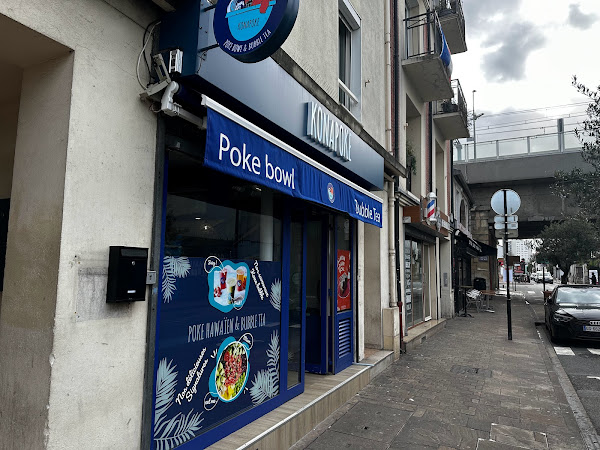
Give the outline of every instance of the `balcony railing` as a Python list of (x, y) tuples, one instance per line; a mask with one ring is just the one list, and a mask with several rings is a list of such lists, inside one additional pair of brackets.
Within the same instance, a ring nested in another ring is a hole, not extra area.
[(437, 15), (433, 10), (429, 12), (405, 19), (406, 25), (406, 59), (424, 56), (433, 55), (440, 56), (442, 49), (442, 40), (440, 31), (441, 27)]
[(434, 8), (437, 13), (449, 46), (453, 54), (461, 53), (467, 50), (465, 36), (465, 22), (461, 0), (433, 0)]
[(459, 81), (456, 79), (451, 81), (452, 90), (454, 95), (451, 99), (433, 102), (433, 117), (441, 131), (447, 139), (456, 139), (469, 137), (468, 117), (467, 104)]
[(454, 95), (452, 99), (434, 102), (433, 114), (440, 114), (460, 112), (464, 119), (466, 127), (467, 123), (467, 117), (468, 113), (467, 109), (467, 105), (461, 86), (458, 79), (450, 80)]
[(472, 143), (466, 144), (454, 151), (454, 161), (459, 162), (473, 162), (498, 159), (521, 157), (535, 156), (539, 154), (549, 154), (573, 152), (581, 151), (582, 145), (578, 138), (575, 135), (574, 130), (569, 132), (548, 134), (481, 142), (477, 142), (476, 147)]
[(451, 55), (443, 34), (436, 11), (429, 11), (425, 13), (405, 19), (406, 43), (405, 58), (402, 64), (407, 75), (414, 85), (424, 102), (452, 98), (452, 92), (450, 82), (451, 68)]

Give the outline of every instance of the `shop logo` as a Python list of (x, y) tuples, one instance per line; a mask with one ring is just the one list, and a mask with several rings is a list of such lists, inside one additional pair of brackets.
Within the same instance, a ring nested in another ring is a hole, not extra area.
[(298, 13), (299, 0), (220, 0), (217, 5), (214, 16), (213, 23), (215, 37), (219, 45), (224, 51), (240, 61), (247, 63), (257, 62), (267, 58), (277, 50), (287, 38), (293, 27)]
[(335, 199), (335, 192), (332, 183), (328, 183), (327, 190), (328, 197), (330, 202), (333, 203), (334, 203)]

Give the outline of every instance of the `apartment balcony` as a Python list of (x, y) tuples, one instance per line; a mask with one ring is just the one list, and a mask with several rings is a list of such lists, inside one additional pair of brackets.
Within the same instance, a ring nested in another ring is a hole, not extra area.
[(434, 102), (433, 107), (433, 120), (437, 127), (446, 139), (456, 139), (470, 137), (468, 122), (468, 117), (467, 104), (459, 81), (455, 78), (451, 83), (454, 94), (453, 98), (441, 101)]
[(467, 51), (465, 32), (465, 21), (463, 13), (462, 4), (461, 0), (434, 0), (434, 8), (438, 15), (441, 26), (452, 54), (462, 53)]
[(406, 41), (406, 51), (402, 66), (407, 77), (416, 91), (424, 102), (449, 99), (454, 97), (450, 80), (451, 72), (451, 54), (435, 11), (431, 11), (423, 14), (405, 19)]

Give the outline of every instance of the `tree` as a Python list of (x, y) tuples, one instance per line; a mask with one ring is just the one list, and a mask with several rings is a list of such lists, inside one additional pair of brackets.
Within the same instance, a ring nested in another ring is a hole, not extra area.
[(553, 265), (558, 266), (563, 272), (561, 282), (566, 284), (570, 266), (574, 264), (584, 262), (590, 259), (591, 254), (598, 248), (599, 242), (596, 231), (593, 225), (585, 219), (580, 217), (570, 218), (560, 222), (555, 222), (544, 228), (540, 236), (541, 242), (537, 250), (537, 262), (546, 261)]
[(563, 198), (567, 198), (573, 201), (575, 205), (583, 210), (588, 216), (597, 217), (600, 206), (600, 86), (594, 91), (578, 81), (574, 75), (572, 83), (578, 92), (588, 97), (590, 101), (586, 111), (588, 117), (583, 123), (583, 127), (575, 129), (575, 133), (582, 145), (582, 156), (585, 162), (591, 166), (590, 170), (585, 170), (581, 168), (577, 168), (569, 172), (559, 171), (555, 174), (556, 181), (553, 187), (553, 192)]

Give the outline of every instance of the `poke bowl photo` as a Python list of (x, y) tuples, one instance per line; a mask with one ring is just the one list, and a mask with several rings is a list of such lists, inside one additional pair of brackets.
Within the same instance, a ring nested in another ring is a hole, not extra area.
[(243, 391), (248, 375), (248, 354), (246, 346), (236, 341), (229, 344), (223, 351), (216, 367), (215, 376), (215, 384), (218, 396), (222, 400), (228, 402), (234, 400)]

